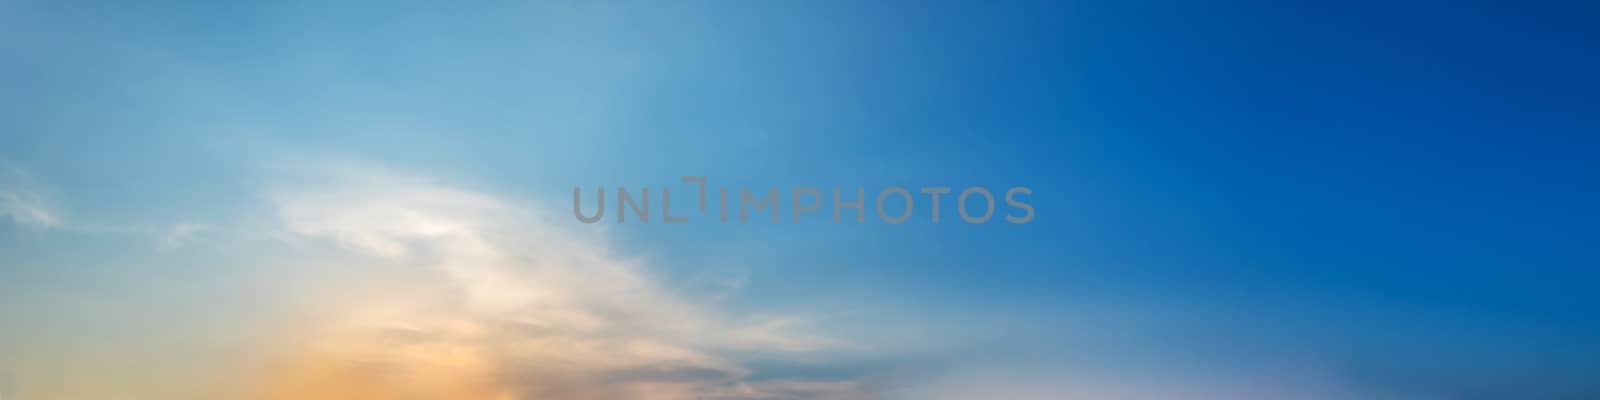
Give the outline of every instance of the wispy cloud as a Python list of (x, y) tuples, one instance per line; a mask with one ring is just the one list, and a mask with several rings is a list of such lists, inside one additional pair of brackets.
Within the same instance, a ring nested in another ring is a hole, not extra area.
[(810, 332), (793, 317), (754, 319), (731, 315), (712, 304), (698, 303), (663, 288), (642, 263), (617, 257), (603, 238), (548, 223), (538, 211), (493, 196), (372, 168), (342, 168), (328, 184), (285, 188), (272, 195), (284, 229), (301, 239), (324, 240), (390, 268), (422, 271), (436, 280), (343, 308), (309, 330), (304, 346), (298, 346), (256, 396), (268, 398), (459, 398), (492, 399), (552, 398), (569, 399), (856, 399), (868, 396), (856, 381), (773, 377), (752, 380), (753, 370), (728, 354), (809, 352), (827, 349), (837, 342)]
[(218, 230), (218, 228), (208, 224), (189, 222), (181, 222), (172, 225), (161, 231), (157, 236), (158, 242), (160, 247), (166, 249), (172, 249), (181, 247), (194, 240), (201, 235), (210, 232)]
[(206, 233), (220, 230), (217, 226), (194, 222), (182, 222), (166, 225), (126, 225), (104, 224), (69, 217), (52, 199), (48, 186), (21, 167), (0, 162), (0, 218), (11, 220), (15, 224), (37, 229), (87, 234), (114, 234), (139, 236), (154, 240), (160, 249), (177, 249)]
[(54, 228), (62, 225), (62, 219), (57, 212), (52, 209), (49, 202), (30, 175), (19, 168), (7, 166), (0, 169), (0, 216), (6, 217), (19, 224), (39, 228)]

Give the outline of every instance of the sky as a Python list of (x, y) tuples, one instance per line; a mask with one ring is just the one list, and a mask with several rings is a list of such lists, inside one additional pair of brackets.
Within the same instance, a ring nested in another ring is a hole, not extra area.
[[(1362, 400), (1591, 399), (1600, 397), (1600, 271), (1595, 153), (1600, 155), (1598, 6), (1582, 2), (1467, 2), (885, 1), (481, 2), (444, 6), (422, 2), (128, 2), (0, 0), (0, 399), (739, 399)], [(694, 208), (696, 188), (685, 176), (705, 177), (709, 189), (779, 190), (780, 218), (724, 223)], [(650, 188), (654, 221), (582, 223), (572, 214), (573, 190), (618, 192)], [(955, 196), (968, 187), (987, 187), (998, 200), (995, 219), (974, 225), (959, 218)], [(884, 187), (906, 187), (914, 199), (909, 222), (893, 225), (876, 218), (872, 199)], [(831, 189), (865, 188), (865, 223), (832, 223)], [(1004, 192), (1026, 186), (1033, 219), (1009, 224)], [(791, 219), (794, 188), (820, 188), (823, 208)], [(949, 187), (935, 224), (922, 187)], [(663, 188), (684, 225), (659, 220)]]

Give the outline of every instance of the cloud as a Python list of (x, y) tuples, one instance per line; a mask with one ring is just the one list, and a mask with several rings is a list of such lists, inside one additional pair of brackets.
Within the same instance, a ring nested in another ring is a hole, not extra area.
[(295, 239), (333, 244), (337, 249), (390, 270), (416, 272), (425, 278), (340, 303), (321, 305), (334, 310), (297, 334), (268, 376), (249, 397), (309, 399), (329, 398), (618, 399), (860, 399), (868, 394), (852, 379), (789, 379), (781, 376), (752, 379), (753, 371), (729, 354), (780, 354), (828, 350), (838, 342), (805, 330), (804, 317), (742, 318), (663, 289), (641, 262), (617, 257), (603, 238), (550, 223), (537, 210), (491, 196), (381, 169), (346, 166), (320, 184), (280, 188), (271, 196), (284, 230)]
[(48, 208), (45, 201), (38, 193), (22, 190), (0, 190), (0, 215), (5, 215), (18, 224), (36, 227), (47, 228), (58, 227), (61, 223), (60, 218)]
[(207, 224), (190, 222), (181, 222), (168, 227), (157, 235), (158, 243), (161, 248), (166, 249), (173, 249), (181, 247), (205, 233), (218, 230), (218, 228)]
[(81, 219), (69, 218), (52, 202), (42, 184), (24, 169), (0, 161), (0, 218), (8, 219), (17, 224), (39, 229), (86, 234), (108, 234), (141, 236), (155, 240), (157, 246), (162, 249), (174, 249), (182, 247), (202, 235), (220, 229), (209, 224), (193, 222), (182, 222), (164, 226), (140, 225), (112, 225), (88, 222)]
[(0, 216), (6, 217), (18, 224), (39, 228), (54, 228), (63, 225), (62, 219), (57, 212), (52, 209), (48, 200), (38, 189), (32, 178), (20, 169), (8, 167), (0, 173), (0, 198)]

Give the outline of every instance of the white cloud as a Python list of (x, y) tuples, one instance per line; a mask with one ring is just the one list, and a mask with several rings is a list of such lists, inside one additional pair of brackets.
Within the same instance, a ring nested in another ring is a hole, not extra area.
[(24, 169), (0, 163), (0, 218), (8, 219), (17, 224), (39, 229), (85, 234), (110, 234), (139, 236), (154, 239), (158, 247), (164, 249), (175, 249), (185, 245), (202, 234), (220, 229), (209, 224), (193, 222), (182, 222), (163, 227), (144, 225), (111, 225), (88, 222), (81, 219), (68, 218), (51, 200), (42, 184)]
[(778, 353), (823, 350), (836, 343), (817, 334), (803, 334), (803, 319), (788, 317), (753, 319), (728, 315), (713, 304), (698, 303), (663, 288), (639, 262), (617, 257), (602, 238), (549, 223), (538, 211), (488, 195), (371, 168), (341, 167), (329, 183), (280, 189), (271, 196), (285, 230), (301, 239), (322, 239), (391, 269), (420, 272), (437, 279), (327, 307), (337, 310), (303, 334), (305, 345), (295, 347), (256, 397), (277, 398), (411, 398), (714, 399), (856, 399), (867, 395), (851, 380), (751, 379), (752, 371), (727, 354), (734, 351)]
[(19, 169), (13, 168), (6, 168), (0, 177), (0, 215), (8, 218), (18, 224), (40, 228), (54, 228), (62, 225), (62, 219), (57, 212), (52, 209), (48, 200), (36, 187), (30, 176)]
[(18, 224), (43, 228), (51, 228), (61, 225), (61, 219), (47, 207), (47, 203), (39, 194), (24, 190), (6, 189), (8, 190), (0, 190), (0, 214), (8, 217)]
[(157, 236), (160, 247), (166, 249), (173, 249), (181, 247), (205, 233), (218, 230), (218, 228), (207, 224), (190, 222), (182, 222), (173, 225), (160, 232)]

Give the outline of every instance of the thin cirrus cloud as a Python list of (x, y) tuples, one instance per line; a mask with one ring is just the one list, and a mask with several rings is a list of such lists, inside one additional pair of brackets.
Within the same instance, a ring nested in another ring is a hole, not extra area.
[(10, 167), (0, 172), (0, 208), (0, 216), (8, 218), (17, 224), (39, 228), (54, 228), (62, 225), (61, 217), (52, 209), (47, 198), (41, 194), (30, 176), (18, 168)]
[(219, 228), (211, 224), (187, 221), (161, 225), (131, 225), (105, 224), (69, 217), (52, 199), (46, 186), (25, 169), (12, 165), (0, 172), (0, 219), (9, 219), (12, 223), (35, 229), (85, 234), (116, 234), (142, 236), (153, 240), (160, 249), (170, 250), (182, 247), (207, 234), (217, 232)]
[(60, 225), (60, 218), (45, 207), (43, 199), (36, 193), (19, 190), (2, 190), (0, 194), (0, 214), (9, 218), (16, 223), (28, 226), (44, 228), (50, 228)]
[(333, 244), (336, 249), (385, 268), (419, 273), (420, 282), (394, 283), (395, 289), (324, 307), (333, 311), (289, 337), (298, 338), (281, 352), (248, 397), (310, 399), (326, 398), (625, 399), (868, 399), (865, 384), (853, 379), (806, 379), (764, 375), (755, 380), (754, 371), (729, 354), (785, 354), (825, 352), (837, 348), (841, 342), (805, 330), (796, 318), (744, 319), (662, 288), (641, 263), (616, 256), (602, 238), (566, 231), (543, 221), (537, 210), (491, 196), (374, 168), (339, 168), (331, 183), (276, 190), (271, 199), (288, 237), (296, 241)]

